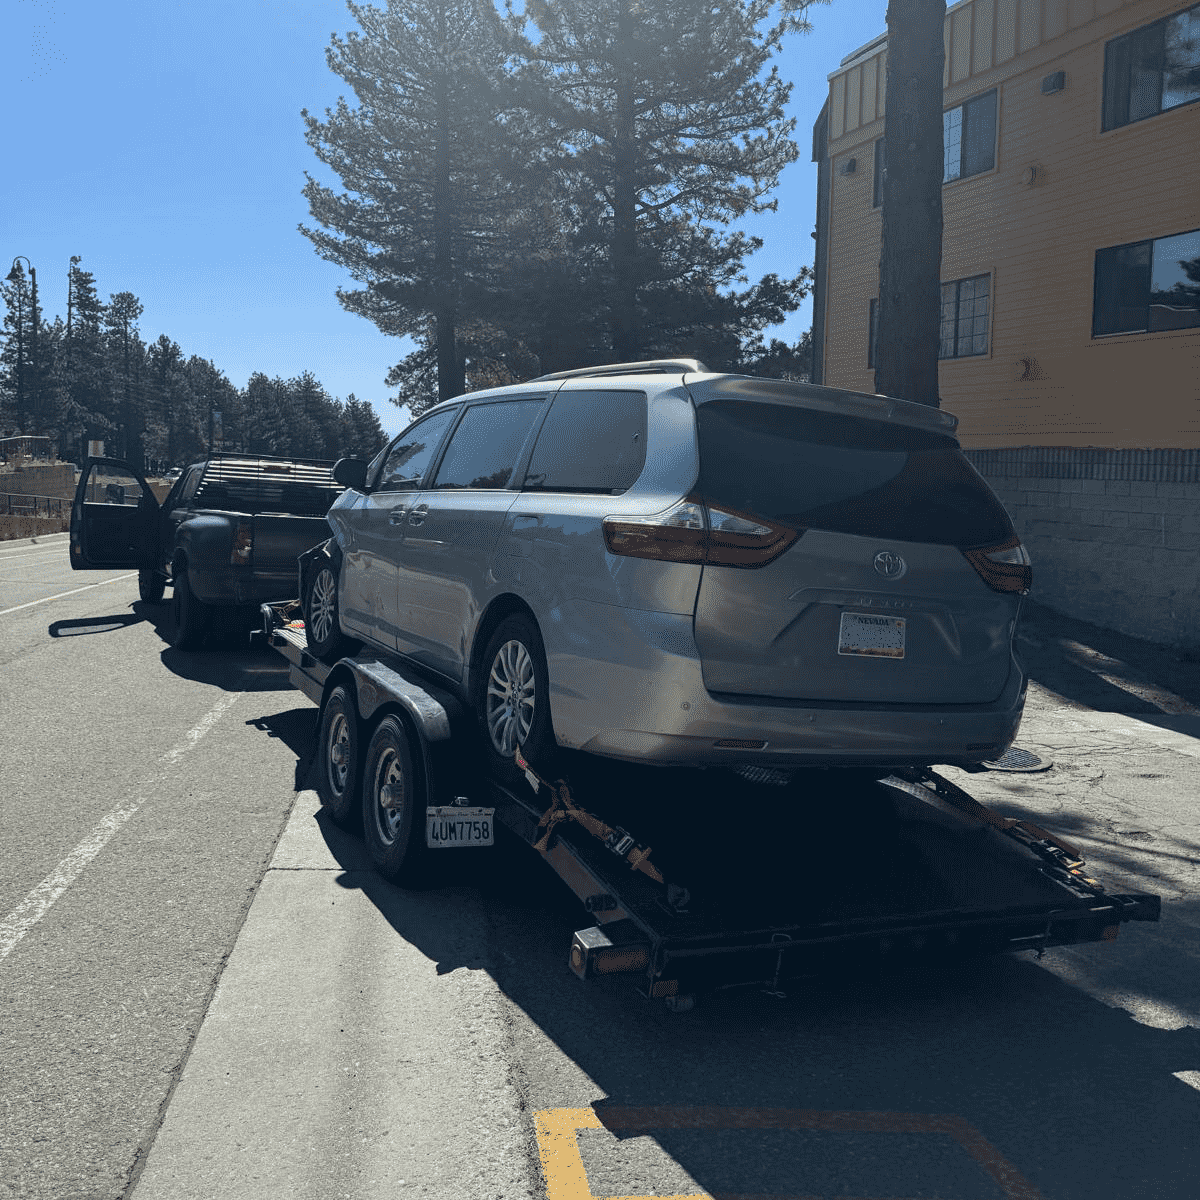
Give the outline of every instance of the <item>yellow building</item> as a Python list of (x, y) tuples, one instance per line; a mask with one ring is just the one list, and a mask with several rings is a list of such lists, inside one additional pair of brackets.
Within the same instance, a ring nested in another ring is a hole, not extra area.
[[(1167, 0), (965, 0), (949, 9), (945, 26), (942, 341), (938, 384), (944, 407), (957, 414), (962, 445), (1004, 499), (1035, 556), (1035, 596), (1056, 607), (1142, 636), (1200, 645), (1200, 7)], [(886, 36), (849, 55), (830, 77), (829, 98), (814, 128), (814, 159), (819, 165), (814, 341), (816, 381), (873, 392), (873, 323), (880, 247)]]

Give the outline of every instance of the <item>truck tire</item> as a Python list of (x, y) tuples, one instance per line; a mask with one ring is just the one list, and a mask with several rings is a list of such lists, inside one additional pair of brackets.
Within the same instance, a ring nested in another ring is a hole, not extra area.
[(488, 769), (496, 778), (509, 782), (519, 782), (523, 774), (514, 761), (514, 752), (519, 744), (526, 759), (544, 775), (551, 771), (557, 747), (554, 735), (549, 702), (548, 673), (541, 636), (533, 620), (522, 614), (515, 614), (501, 621), (489, 639), (482, 660), (484, 676), (479, 689), (477, 712), (483, 734), (484, 754)]
[(338, 573), (335, 565), (329, 558), (320, 558), (309, 571), (304, 580), (304, 593), (301, 598), (304, 616), (306, 642), (313, 655), (325, 661), (333, 661), (356, 650), (358, 644), (345, 637), (340, 630), (337, 595)]
[(402, 720), (393, 713), (383, 717), (374, 731), (366, 752), (362, 791), (362, 817), (364, 842), (369, 857), (377, 872), (390, 882), (403, 886), (410, 886), (425, 881), (428, 854), (425, 841), (425, 797), (414, 767), (413, 744)]
[(138, 574), (139, 597), (142, 601), (148, 603), (159, 603), (163, 598), (166, 583), (165, 576), (159, 571), (147, 568), (140, 568)]
[(335, 823), (345, 829), (353, 831), (358, 825), (361, 816), (359, 726), (355, 703), (347, 688), (340, 685), (331, 691), (323, 706), (318, 743), (318, 775), (317, 788), (320, 799)]
[(210, 608), (195, 596), (188, 579), (186, 560), (178, 559), (173, 566), (172, 576), (173, 580), (172, 618), (169, 641), (173, 648), (181, 650), (191, 650), (198, 647), (208, 626)]

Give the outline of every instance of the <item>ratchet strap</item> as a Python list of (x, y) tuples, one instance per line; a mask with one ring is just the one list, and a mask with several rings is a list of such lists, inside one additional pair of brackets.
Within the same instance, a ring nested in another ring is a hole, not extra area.
[(609, 826), (597, 817), (578, 806), (572, 799), (566, 782), (560, 779), (553, 785), (539, 775), (529, 764), (518, 747), (515, 753), (515, 761), (536, 793), (544, 786), (555, 799), (539, 820), (538, 828), (544, 831), (533, 847), (544, 855), (548, 850), (555, 827), (564, 821), (573, 820), (601, 842), (619, 858), (628, 863), (630, 869), (640, 871), (659, 883), (664, 883), (663, 875), (649, 862), (650, 847), (638, 845), (633, 837), (622, 828)]

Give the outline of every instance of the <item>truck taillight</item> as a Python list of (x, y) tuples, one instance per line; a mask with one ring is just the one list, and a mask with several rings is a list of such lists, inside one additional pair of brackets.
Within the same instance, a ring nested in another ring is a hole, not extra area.
[(697, 495), (690, 495), (662, 513), (650, 515), (608, 517), (602, 523), (607, 548), (612, 554), (673, 562), (759, 568), (774, 560), (796, 541), (802, 532), (765, 518), (707, 505)]
[(234, 565), (244, 565), (249, 564), (253, 545), (253, 528), (251, 520), (243, 518), (238, 523), (233, 542), (230, 561)]
[(1027, 550), (1015, 536), (1007, 541), (996, 546), (964, 550), (964, 555), (989, 587), (998, 592), (1014, 592), (1024, 594), (1030, 590), (1032, 578), (1031, 560)]

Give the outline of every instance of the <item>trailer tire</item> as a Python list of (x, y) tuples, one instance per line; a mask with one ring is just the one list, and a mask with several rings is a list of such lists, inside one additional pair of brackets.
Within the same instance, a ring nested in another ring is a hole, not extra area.
[(140, 568), (138, 574), (139, 598), (146, 603), (158, 603), (162, 601), (165, 589), (166, 580), (162, 572), (149, 568)]
[(174, 649), (191, 650), (197, 648), (208, 625), (210, 615), (209, 606), (196, 597), (190, 586), (186, 560), (182, 558), (175, 560), (172, 573), (173, 583), (172, 615), (170, 643)]
[(479, 688), (477, 710), (488, 768), (499, 779), (518, 783), (523, 775), (514, 760), (513, 753), (519, 743), (526, 759), (544, 774), (550, 772), (557, 748), (549, 705), (548, 673), (542, 639), (534, 621), (523, 614), (514, 614), (501, 621), (489, 638), (482, 660), (484, 675)]
[(377, 872), (390, 882), (403, 886), (412, 886), (424, 880), (428, 854), (425, 844), (425, 799), (416, 770), (411, 738), (401, 718), (393, 713), (383, 717), (375, 729), (367, 749), (363, 774), (362, 799), (363, 836), (368, 855)]
[(314, 564), (305, 577), (302, 600), (307, 645), (315, 656), (327, 662), (331, 662), (356, 650), (358, 645), (342, 634), (339, 623), (338, 600), (338, 570), (331, 559), (323, 557)]
[(361, 817), (360, 770), (361, 765), (359, 724), (354, 700), (344, 686), (337, 686), (330, 692), (323, 705), (318, 742), (318, 772), (317, 789), (319, 797), (335, 824), (350, 831), (356, 830)]

